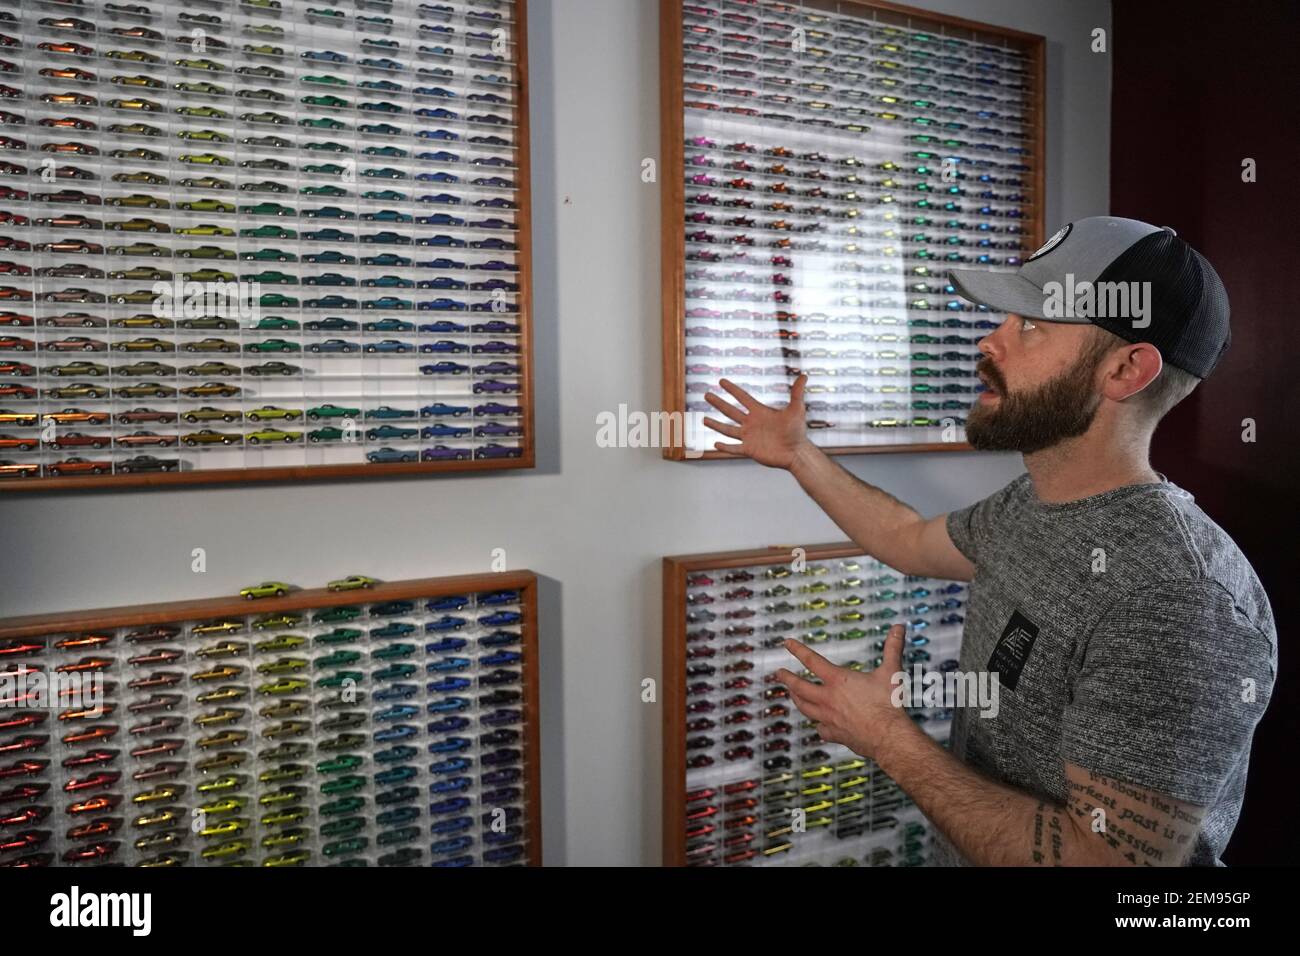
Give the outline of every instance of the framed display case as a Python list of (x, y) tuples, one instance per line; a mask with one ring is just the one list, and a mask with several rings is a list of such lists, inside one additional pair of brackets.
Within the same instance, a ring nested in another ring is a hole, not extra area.
[(145, 866), (276, 865), (539, 865), (541, 860), (538, 727), (536, 577), (527, 571), (368, 584), (356, 578), (274, 597), (285, 586), (271, 581), (253, 590), (265, 598), (232, 597), (12, 618), (0, 622), (0, 866), (125, 864)]
[(1044, 118), (1044, 39), (1037, 36), (889, 3), (852, 0), (707, 0), (703, 3), (660, 0), (664, 410), (679, 431), (664, 446), (671, 459), (730, 457), (713, 446), (727, 440), (700, 422), (712, 410), (703, 397), (727, 377), (763, 402), (783, 404), (799, 374), (808, 374), (805, 400), (812, 439), (829, 452), (965, 450), (964, 417), (982, 387), (974, 373), (978, 340), (1005, 318), (960, 298), (946, 276), (949, 267), (1013, 270), (1043, 238)]
[[(844, 746), (823, 741), (812, 722), (804, 719), (773, 675), (782, 666), (801, 673), (799, 662), (781, 645), (786, 638), (799, 639), (835, 663), (870, 670), (879, 664), (885, 635), (892, 624), (907, 623), (904, 667), (945, 670), (957, 666), (966, 584), (901, 574), (868, 557), (852, 542), (668, 557), (664, 559), (663, 738), (663, 861), (671, 866), (792, 865), (924, 866), (928, 858), (930, 824), (915, 805), (873, 761), (863, 759)], [(926, 731), (946, 746), (953, 712), (945, 707), (907, 708)]]
[(15, 0), (0, 13), (0, 487), (41, 489), (314, 478), (528, 467), (533, 465), (529, 157), (526, 0), (361, 0), (333, 6), (298, 0), (194, 0), (188, 3)]

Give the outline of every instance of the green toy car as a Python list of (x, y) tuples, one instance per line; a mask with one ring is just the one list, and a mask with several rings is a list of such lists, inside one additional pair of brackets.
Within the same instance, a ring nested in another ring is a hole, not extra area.
[(250, 600), (257, 598), (285, 596), (291, 588), (283, 582), (269, 581), (257, 585), (243, 588), (240, 592), (240, 596)]
[(294, 627), (300, 624), (303, 617), (299, 614), (286, 613), (260, 618), (253, 623), (253, 628), (259, 630), (282, 627)]
[(372, 588), (378, 582), (374, 579), (364, 575), (351, 575), (328, 583), (327, 588), (332, 591), (341, 591)]
[(320, 106), (334, 108), (346, 108), (348, 105), (348, 101), (340, 97), (335, 96), (331, 94), (315, 94), (302, 97), (300, 101), (307, 105)]
[(353, 606), (342, 606), (323, 610), (314, 615), (312, 623), (321, 623), (354, 620), (362, 614), (360, 608)]
[(318, 635), (314, 639), (314, 643), (327, 644), (339, 644), (360, 641), (364, 636), (364, 632), (355, 628), (336, 628), (332, 631)]
[(310, 420), (315, 421), (324, 418), (359, 418), (361, 413), (360, 408), (350, 408), (342, 407), (332, 404), (325, 404), (307, 409), (307, 416)]
[(258, 693), (266, 695), (282, 695), (299, 692), (307, 689), (308, 685), (307, 681), (295, 678), (289, 678), (263, 684), (257, 687)]
[(257, 642), (254, 646), (258, 653), (290, 650), (302, 646), (306, 643), (306, 638), (300, 635), (286, 633)]

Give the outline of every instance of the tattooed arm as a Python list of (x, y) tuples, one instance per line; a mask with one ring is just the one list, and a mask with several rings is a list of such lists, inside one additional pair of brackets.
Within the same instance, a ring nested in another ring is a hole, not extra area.
[(967, 861), (977, 865), (1181, 866), (1193, 847), (1203, 814), (1202, 808), (1066, 764), (1068, 799), (1063, 805), (1050, 802), (989, 779), (966, 766), (915, 726), (903, 726), (877, 749), (876, 760), (942, 831)]
[(1204, 808), (1148, 789), (1129, 784), (1067, 764), (1066, 781), (1069, 794), (1067, 809), (1074, 815), (1078, 827), (1103, 840), (1109, 852), (1099, 865), (1136, 865), (1175, 866), (1183, 864), (1191, 852), (1204, 815)]
[[(774, 676), (789, 689), (791, 700), (804, 716), (817, 723), (819, 736), (876, 761), (942, 831), (969, 862), (987, 865), (1181, 865), (1193, 848), (1202, 817), (1201, 807), (1155, 790), (1083, 769), (1079, 764), (1105, 761), (1110, 750), (1094, 748), (1088, 760), (1064, 758), (1068, 797), (1061, 805), (990, 779), (967, 766), (922, 731), (893, 697), (894, 676), (901, 668), (903, 625), (894, 625), (887, 634), (881, 667), (863, 673), (835, 664), (798, 641), (786, 640), (786, 648), (809, 670), (812, 680), (781, 667)], [(1076, 709), (1067, 711), (1067, 725), (1083, 736)], [(1163, 753), (1152, 744), (1147, 753), (1157, 758)], [(1135, 719), (1128, 726), (1144, 726)]]

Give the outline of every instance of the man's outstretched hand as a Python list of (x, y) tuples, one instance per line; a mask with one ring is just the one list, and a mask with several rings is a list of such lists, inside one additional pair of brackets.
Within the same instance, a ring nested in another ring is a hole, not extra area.
[(903, 625), (893, 625), (887, 634), (881, 666), (869, 672), (860, 672), (833, 663), (796, 640), (786, 639), (785, 646), (820, 683), (803, 678), (786, 668), (777, 670), (776, 679), (788, 688), (793, 703), (805, 717), (818, 722), (818, 732), (823, 740), (842, 744), (863, 757), (874, 758), (881, 743), (886, 737), (911, 723), (904, 710), (893, 703), (894, 675), (902, 670)]
[(743, 389), (726, 379), (718, 383), (740, 404), (739, 408), (713, 393), (706, 393), (705, 400), (735, 424), (706, 417), (702, 423), (727, 437), (738, 440), (739, 444), (715, 442), (715, 449), (736, 456), (746, 456), (769, 467), (790, 468), (800, 451), (811, 444), (808, 440), (805, 420), (804, 391), (808, 376), (800, 375), (792, 387), (789, 402), (783, 409), (764, 405)]

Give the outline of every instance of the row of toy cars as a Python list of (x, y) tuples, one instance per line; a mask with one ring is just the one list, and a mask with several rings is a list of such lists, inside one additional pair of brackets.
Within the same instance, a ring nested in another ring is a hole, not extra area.
[[(0, 410), (0, 430), (7, 426), (14, 431), (0, 431), (0, 451), (56, 458), (0, 461), (0, 477), (26, 477), (40, 474), (65, 475), (177, 470), (181, 460), (138, 454), (141, 449), (185, 448), (194, 451), (213, 448), (339, 443), (360, 445), (369, 461), (383, 461), (392, 453), (403, 456), (394, 460), (428, 460), (518, 456), (520, 449), (492, 440), (521, 437), (524, 429), (516, 421), (521, 407), (492, 402), (469, 406), (439, 402), (413, 409), (382, 405), (365, 410), (328, 404), (306, 409), (266, 405), (245, 412), (237, 408), (204, 405), (185, 407), (178, 412), (144, 407), (116, 413), (69, 408), (49, 413)], [(68, 451), (119, 452), (118, 458), (57, 458)], [(392, 449), (386, 442), (419, 443), (432, 440), (440, 443), (417, 451)], [(320, 425), (305, 431), (280, 425), (305, 419)], [(253, 431), (229, 431), (229, 424), (242, 422)], [(138, 426), (133, 430), (105, 430), (111, 420), (119, 426)], [(476, 439), (477, 444), (442, 444)]]
[[(921, 259), (927, 243), (942, 247), (1020, 250), (1021, 241), (996, 238), (1025, 232), (1016, 220), (1024, 220), (1023, 171), (916, 149), (868, 162), (855, 157), (834, 157), (819, 150), (797, 152), (788, 145), (761, 145), (746, 141), (726, 144), (710, 135), (694, 135), (687, 142), (685, 187), (714, 190), (687, 196), (687, 225), (717, 227), (700, 231), (710, 242), (771, 246), (773, 239), (760, 233), (813, 234), (867, 243), (860, 249), (903, 244), (910, 258)], [(939, 212), (975, 217), (944, 222), (945, 235), (932, 235), (925, 230), (938, 224), (923, 218)], [(900, 207), (914, 211), (915, 216), (900, 229), (897, 212)], [(826, 251), (856, 251), (845, 245), (823, 247)], [(761, 234), (727, 232), (728, 227)], [(992, 264), (1016, 264), (1001, 260)]]
[[(824, 200), (828, 204), (802, 207), (797, 203), (789, 204), (793, 215), (837, 219), (857, 218), (863, 213), (837, 203), (862, 203), (869, 198), (875, 201), (899, 191), (927, 192), (955, 185), (959, 190), (990, 189), (991, 193), (980, 198), (1017, 202), (1015, 189), (1022, 186), (1026, 171), (1021, 164), (1005, 164), (983, 158), (965, 160), (949, 152), (910, 147), (902, 156), (863, 156), (860, 144), (808, 144), (797, 150), (789, 146), (772, 146), (762, 149), (748, 140), (727, 141), (716, 134), (693, 134), (684, 140), (687, 166), (718, 170), (717, 174), (738, 173), (742, 176), (725, 176), (727, 184), (753, 176), (765, 183), (787, 183), (787, 188), (773, 191), (796, 200)], [(844, 147), (854, 149), (853, 153), (839, 152)]]
[(930, 823), (922, 816), (913, 815), (906, 823), (892, 828), (894, 842), (875, 846), (861, 856), (846, 856), (827, 863), (817, 858), (801, 864), (807, 866), (829, 865), (839, 867), (855, 867), (859, 866), (876, 867), (914, 867), (928, 865)]
[[(1019, 252), (1026, 214), (1019, 171), (987, 169), (987, 165), (955, 160), (945, 168), (939, 155), (930, 153), (929, 166), (914, 151), (898, 151), (866, 168), (886, 173), (877, 179), (856, 174), (858, 183), (831, 185), (838, 176), (836, 161), (824, 152), (797, 152), (791, 144), (738, 142), (719, 149), (719, 140), (709, 135), (693, 135), (683, 182), (689, 193), (686, 198), (686, 223), (689, 241), (697, 244), (815, 252), (858, 260), (885, 252), (911, 262), (927, 259), (995, 265), (1018, 265), (1019, 258), (1001, 251)], [(834, 271), (839, 261), (813, 263), (819, 271)], [(786, 157), (803, 156), (806, 168), (795, 169)], [(913, 214), (900, 224), (900, 212)], [(902, 175), (905, 169), (915, 173), (911, 179)]]
[[(96, 630), (0, 642), (0, 669), (8, 695), (0, 728), (0, 866), (30, 866), (70, 863), (142, 865), (502, 865), (526, 861), (520, 592), (505, 590), (411, 600), (383, 600)], [(289, 585), (271, 580), (241, 591), (249, 601), (293, 593)], [(86, 699), (52, 689), (52, 675), (89, 680)], [(330, 584), (331, 590), (364, 592), (378, 582), (355, 574)]]
[[(239, 377), (279, 379), (308, 376), (324, 377), (338, 373), (327, 367), (308, 368), (280, 360), (263, 361), (256, 364), (234, 365), (226, 358), (178, 365), (153, 359), (115, 362), (111, 365), (85, 359), (46, 362), (38, 367), (23, 361), (22, 353), (37, 352), (43, 342), (25, 337), (0, 335), (0, 352), (7, 376), (46, 378), (50, 390), (68, 388), (68, 378), (128, 379), (176, 378), (183, 375), (193, 378)], [(522, 372), (519, 363), (486, 357), (471, 364), (446, 358), (394, 371), (427, 376), (461, 376), (472, 383), (468, 390), (476, 394), (487, 392), (509, 393), (518, 391), (517, 383), (487, 381), (486, 376), (516, 377)], [(410, 355), (418, 350), (415, 343), (387, 338), (363, 349), (385, 355)], [(438, 340), (417, 347), (424, 354), (460, 356), (474, 346), (449, 340)], [(301, 344), (284, 339), (270, 339), (247, 348), (288, 353), (301, 351)], [(173, 344), (154, 337), (141, 337), (122, 344), (152, 349), (157, 353), (176, 350)], [(54, 341), (82, 346), (85, 352), (106, 349), (106, 342), (83, 336), (62, 337)], [(321, 352), (352, 353), (363, 351), (360, 346), (333, 338), (321, 344)], [(9, 387), (5, 393), (16, 398), (36, 398), (39, 389), (21, 384)], [(483, 343), (489, 354), (515, 355), (517, 347), (505, 342)], [(209, 339), (197, 344), (216, 352), (229, 340)], [(155, 392), (160, 386), (150, 385)]]
[(907, 121), (917, 127), (966, 132), (983, 140), (1023, 140), (1024, 109), (1030, 68), (1024, 53), (1009, 48), (982, 46), (961, 39), (902, 31), (850, 16), (820, 16), (815, 27), (784, 17), (758, 19), (751, 10), (684, 4), (683, 14), (686, 93), (704, 98), (692, 105), (779, 122), (802, 123), (833, 130), (865, 134), (879, 122)]
[[(887, 629), (901, 619), (908, 624), (903, 665), (952, 670), (960, 632), (963, 585), (898, 574), (868, 559), (810, 562), (797, 569), (782, 565), (695, 572), (687, 577), (685, 655), (686, 860), (693, 865), (730, 865), (768, 862), (835, 862), (847, 853), (868, 853), (912, 815), (911, 801), (875, 764), (820, 738), (815, 723), (803, 718), (774, 674), (780, 666), (792, 666), (783, 641), (795, 638), (846, 666), (866, 671), (880, 665)], [(908, 708), (914, 719), (942, 738), (952, 713), (944, 708)]]

